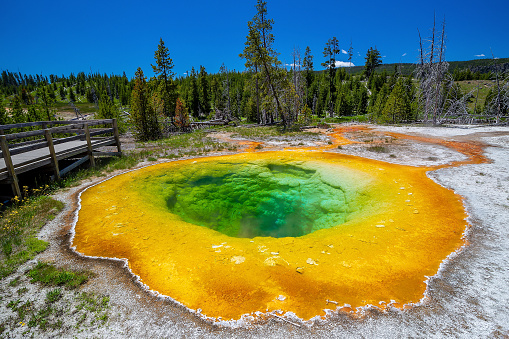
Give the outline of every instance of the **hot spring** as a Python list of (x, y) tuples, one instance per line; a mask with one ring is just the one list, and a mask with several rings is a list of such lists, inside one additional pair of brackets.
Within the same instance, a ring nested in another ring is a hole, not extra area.
[(352, 310), (369, 304), (384, 308), (389, 304), (399, 307), (420, 301), (423, 297), (427, 277), (434, 275), (445, 258), (463, 245), (462, 235), (467, 224), (461, 198), (426, 177), (426, 169), (385, 163), (351, 156), (322, 152), (298, 151), (279, 151), (201, 158), (159, 164), (123, 174), (89, 188), (81, 194), (81, 207), (75, 229), (73, 244), (78, 252), (90, 256), (127, 259), (130, 270), (149, 288), (209, 317), (235, 320), (246, 314), (278, 310), (292, 312), (303, 319), (326, 315), (326, 310)]

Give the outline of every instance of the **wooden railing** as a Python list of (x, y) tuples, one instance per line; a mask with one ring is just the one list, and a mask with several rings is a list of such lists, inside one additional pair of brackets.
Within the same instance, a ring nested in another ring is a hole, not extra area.
[[(62, 121), (44, 121), (5, 125), (0, 125), (0, 146), (2, 152), (0, 158), (5, 163), (0, 166), (0, 181), (10, 181), (14, 195), (21, 196), (21, 192), (18, 181), (17, 174), (25, 172), (44, 166), (51, 165), (56, 180), (81, 164), (89, 160), (92, 166), (95, 166), (94, 155), (121, 155), (121, 148), (117, 123), (115, 119), (106, 120)], [(60, 171), (58, 161), (81, 154), (87, 154)], [(117, 146), (117, 152), (94, 152), (95, 148), (112, 145)], [(15, 130), (15, 132), (9, 134), (5, 132)], [(104, 137), (105, 133), (111, 135)], [(22, 130), (31, 129), (27, 131), (17, 131)], [(91, 128), (96, 126), (100, 128)]]

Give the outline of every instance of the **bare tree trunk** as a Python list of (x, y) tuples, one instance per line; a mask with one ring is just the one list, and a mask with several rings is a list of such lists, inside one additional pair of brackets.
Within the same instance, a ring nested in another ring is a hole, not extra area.
[[(439, 107), (442, 107), (442, 100), (446, 100), (448, 96), (443, 97), (440, 94), (442, 83), (443, 72), (440, 69), (437, 74), (436, 86), (435, 93), (435, 104), (433, 118), (433, 125), (437, 125), (437, 120), (439, 113)], [(442, 25), (442, 27), (440, 48), (438, 57), (439, 57), (438, 67), (441, 68), (443, 59), (444, 48), (445, 36), (445, 19)], [(435, 36), (435, 18), (434, 21), (432, 42), (432, 47), (430, 64), (433, 65), (432, 61), (434, 53), (433, 49)]]
[(493, 57), (493, 62), (495, 65), (495, 72), (497, 89), (496, 106), (497, 111), (496, 116), (496, 121), (497, 125), (500, 121), (501, 113), (501, 99), (500, 101), (501, 94), (499, 78), (498, 65), (496, 65), (495, 58), (492, 50), (491, 49), (492, 59)]

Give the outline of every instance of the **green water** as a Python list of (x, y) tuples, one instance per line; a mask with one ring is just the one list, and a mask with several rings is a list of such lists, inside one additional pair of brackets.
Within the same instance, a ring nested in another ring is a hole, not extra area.
[(341, 187), (324, 182), (316, 170), (294, 164), (280, 163), (276, 162), (242, 163), (230, 163), (200, 164), (183, 168), (181, 173), (161, 175), (158, 189), (162, 190), (166, 205), (170, 212), (179, 216), (184, 220), (190, 223), (210, 228), (229, 236), (246, 238), (261, 237), (298, 237), (320, 229), (327, 228), (344, 223), (348, 212), (348, 202), (344, 191)]

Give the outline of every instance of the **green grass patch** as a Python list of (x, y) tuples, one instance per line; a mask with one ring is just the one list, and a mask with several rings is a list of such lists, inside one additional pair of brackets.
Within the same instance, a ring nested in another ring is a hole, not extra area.
[(461, 88), (461, 89), (464, 94), (471, 93), (472, 96), (469, 99), (467, 103), (467, 108), (469, 112), (473, 112), (475, 106), (476, 98), (477, 96), (477, 111), (482, 110), (485, 104), (486, 98), (490, 90), (493, 86), (492, 82), (488, 80), (470, 80), (466, 81), (458, 81), (457, 83)]
[(51, 264), (47, 263), (39, 262), (36, 266), (27, 273), (27, 276), (31, 278), (31, 283), (38, 282), (48, 286), (64, 286), (73, 289), (79, 286), (87, 281), (94, 274), (91, 272), (75, 272), (57, 268)]
[(83, 292), (76, 298), (79, 302), (78, 306), (75, 308), (79, 311), (87, 311), (77, 320), (76, 328), (78, 328), (86, 319), (89, 313), (93, 313), (93, 318), (90, 323), (93, 324), (97, 321), (102, 325), (106, 323), (109, 317), (108, 309), (110, 300), (108, 296), (100, 296), (90, 293)]
[(18, 288), (17, 293), (18, 295), (22, 295), (26, 293), (28, 290), (28, 288), (27, 287), (23, 287), (19, 289)]
[(61, 289), (55, 289), (46, 293), (46, 302), (49, 303), (53, 303), (57, 301), (62, 297), (62, 293)]
[(144, 160), (147, 155), (145, 152), (139, 152), (137, 153), (132, 153), (124, 155), (121, 157), (108, 157), (95, 159), (96, 167), (84, 168), (70, 173), (62, 179), (51, 184), (53, 191), (63, 188), (79, 185), (82, 180), (96, 176), (100, 177), (117, 170), (122, 170), (131, 168), (135, 166), (140, 162)]
[(159, 147), (160, 150), (154, 149), (154, 152), (160, 152), (161, 148), (167, 151), (175, 152), (181, 150), (184, 152), (194, 151), (195, 152), (199, 151), (204, 153), (212, 151), (218, 151), (230, 147), (230, 143), (221, 142), (216, 140), (211, 137), (207, 136), (207, 133), (199, 130), (197, 130), (190, 133), (180, 134), (171, 136), (160, 140), (156, 142), (155, 146)]
[[(26, 331), (22, 333), (28, 337), (61, 337), (67, 331), (77, 329), (83, 330), (87, 328), (106, 325), (110, 315), (110, 300), (108, 296), (90, 293), (78, 292), (75, 288), (79, 286), (91, 276), (92, 272), (69, 271), (55, 268), (51, 263), (38, 263), (34, 268), (25, 274), (32, 279), (30, 283), (26, 283), (27, 287), (32, 283), (41, 283), (45, 285), (39, 287), (40, 295), (32, 299), (25, 299), (21, 297), (29, 288), (18, 289), (18, 296), (12, 296), (6, 306), (16, 314), (4, 319), (0, 326), (0, 336), (12, 337), (21, 326), (26, 326)], [(41, 334), (48, 330), (49, 334)], [(23, 289), (25, 292), (20, 293)]]
[(22, 264), (28, 260), (32, 259), (36, 254), (45, 250), (47, 246), (46, 242), (36, 238), (36, 236), (41, 227), (54, 217), (63, 207), (63, 203), (46, 196), (41, 196), (33, 198), (26, 198), (18, 205), (13, 206), (4, 211), (0, 218), (0, 241), (1, 245), (0, 258), (0, 279), (4, 278), (12, 273)]
[(334, 123), (355, 122), (363, 123), (369, 121), (368, 115), (367, 114), (365, 115), (343, 116), (336, 117), (330, 118), (331, 117), (319, 118), (315, 118), (314, 124), (321, 123), (328, 123), (326, 124)]
[(315, 133), (306, 131), (302, 131), (299, 129), (288, 130), (284, 130), (279, 126), (258, 126), (256, 127), (228, 127), (224, 128), (224, 131), (233, 133), (231, 137), (235, 138), (258, 139), (267, 139), (284, 136), (286, 137), (309, 136), (313, 136), (317, 134)]
[(16, 277), (16, 278), (9, 282), (9, 286), (11, 287), (15, 287), (19, 285), (20, 283), (20, 277)]

